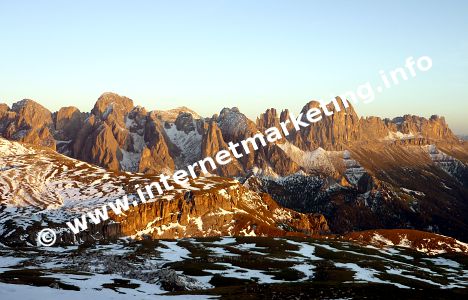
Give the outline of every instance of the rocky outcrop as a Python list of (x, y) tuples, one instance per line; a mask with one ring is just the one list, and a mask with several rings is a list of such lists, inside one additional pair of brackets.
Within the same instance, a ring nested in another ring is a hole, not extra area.
[(132, 110), (134, 106), (132, 100), (126, 97), (113, 93), (105, 93), (99, 97), (92, 110), (91, 113), (95, 115), (101, 119), (107, 119), (113, 115), (116, 121), (121, 121), (123, 115), (124, 116)]
[(186, 133), (196, 130), (194, 120), (192, 114), (184, 112), (181, 112), (176, 119), (174, 123), (178, 131), (182, 131)]
[[(270, 127), (275, 126), (279, 126), (279, 120), (274, 109), (269, 109), (257, 119), (257, 125), (251, 121), (235, 107), (233, 108), (224, 108), (216, 119), (216, 122), (221, 130), (224, 141), (229, 142), (238, 143), (257, 134)], [(277, 145), (268, 143), (266, 146), (261, 146), (258, 141), (259, 149), (254, 151), (253, 147), (249, 146), (250, 154), (245, 154), (239, 160), (245, 174), (254, 171), (266, 175), (282, 175), (294, 173), (300, 169)]]
[(453, 238), (441, 235), (421, 231), (406, 229), (382, 230), (373, 230), (349, 233), (340, 238), (357, 242), (366, 245), (370, 245), (381, 248), (386, 248), (394, 246), (413, 249), (431, 255), (439, 255), (442, 253), (468, 253), (468, 244), (463, 243)]
[(268, 109), (257, 118), (256, 123), (257, 127), (263, 131), (271, 127), (275, 127), (279, 128), (280, 126), (280, 119), (275, 108), (272, 108)]
[(210, 236), (237, 236), (241, 235), (264, 236), (307, 235), (316, 235), (325, 233), (329, 231), (326, 219), (320, 214), (303, 214), (282, 208), (266, 194), (259, 195), (248, 190), (238, 184), (222, 184), (209, 192), (188, 191), (178, 194), (170, 200), (162, 199), (136, 207), (124, 216), (114, 216), (113, 219), (120, 224), (123, 235), (137, 237), (150, 236), (154, 238), (172, 238)]
[(387, 119), (385, 121), (378, 117), (370, 117), (360, 118), (360, 136), (362, 141), (377, 141), (383, 139), (389, 135), (389, 131), (393, 131), (396, 132), (397, 130), (396, 126)]

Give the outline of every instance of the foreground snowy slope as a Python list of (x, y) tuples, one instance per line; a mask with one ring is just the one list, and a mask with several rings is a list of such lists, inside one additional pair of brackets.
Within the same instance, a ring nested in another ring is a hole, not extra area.
[(13, 249), (0, 247), (0, 292), (3, 297), (19, 296), (23, 299), (33, 299), (33, 296), (42, 295), (48, 299), (76, 299), (80, 296), (108, 299), (146, 299), (172, 297), (183, 299), (204, 299), (221, 296), (247, 296), (264, 295), (265, 299), (278, 298), (282, 299), (297, 298), (318, 294), (322, 298), (336, 299), (351, 295), (358, 297), (371, 297), (386, 292), (401, 298), (440, 297), (457, 298), (466, 293), (468, 279), (466, 257), (456, 255), (431, 257), (397, 246), (386, 247), (381, 249), (342, 241), (295, 238), (276, 238), (228, 237), (214, 238), (127, 242), (123, 240), (111, 244), (99, 243), (74, 247), (40, 249), (34, 248)]
[(73, 236), (65, 225), (67, 221), (99, 208), (105, 204), (127, 195), (131, 198), (135, 196), (137, 184), (143, 186), (151, 182), (160, 180), (157, 176), (120, 172), (107, 171), (101, 168), (69, 158), (48, 149), (0, 139), (0, 184), (0, 236), (3, 243), (27, 243), (34, 244), (36, 234), (42, 227), (51, 227), (63, 234), (58, 237), (60, 242), (68, 243), (76, 241), (103, 238), (107, 239), (122, 236), (172, 238), (196, 236), (245, 235), (258, 235), (315, 234), (329, 230), (323, 216), (302, 214), (282, 208), (266, 195), (262, 195), (248, 190), (234, 180), (215, 177), (199, 178), (183, 186), (171, 183), (175, 188), (152, 200), (131, 209), (121, 216), (110, 213), (111, 218), (110, 222), (93, 226), (87, 233), (77, 237)]

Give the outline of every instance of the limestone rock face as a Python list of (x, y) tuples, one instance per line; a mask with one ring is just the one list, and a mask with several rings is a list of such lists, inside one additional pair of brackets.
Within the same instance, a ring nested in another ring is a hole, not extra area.
[(390, 129), (396, 131), (396, 127), (392, 127), (393, 123), (383, 121), (380, 117), (374, 117), (370, 116), (372, 117), (361, 118), (360, 123), (360, 131), (362, 140), (368, 140), (373, 141), (385, 138), (389, 133)]
[(176, 119), (175, 122), (176, 129), (179, 131), (184, 131), (182, 132), (188, 133), (195, 130), (195, 126), (194, 121), (192, 114), (185, 112), (181, 112)]
[[(313, 150), (319, 147), (321, 147), (327, 150), (342, 150), (348, 145), (359, 139), (360, 135), (359, 117), (358, 117), (351, 104), (346, 109), (339, 98), (337, 99), (338, 107), (336, 107), (331, 103), (326, 106), (328, 111), (334, 113), (330, 116), (326, 116), (325, 112), (322, 113), (322, 119), (316, 123), (312, 123), (308, 128), (301, 129), (301, 135), (304, 142), (305, 150)], [(309, 109), (318, 108), (321, 104), (317, 101), (312, 101), (303, 107), (302, 112), (303, 114), (302, 119), (307, 123), (306, 114)]]
[(258, 131), (258, 130), (254, 122), (249, 119), (243, 114), (239, 110), (236, 106), (232, 108), (223, 108), (220, 113), (216, 120), (219, 128), (222, 130), (223, 136), (226, 141), (238, 142), (252, 135)]
[[(123, 235), (133, 235), (144, 229), (153, 238), (176, 238), (198, 236), (241, 235), (249, 234), (254, 235), (280, 236), (291, 235), (317, 235), (329, 232), (328, 224), (324, 216), (319, 214), (304, 214), (283, 208), (266, 194), (257, 194), (238, 184), (230, 184), (230, 186), (217, 187), (223, 193), (209, 192), (187, 192), (175, 195), (174, 199), (170, 200), (163, 199), (135, 207), (125, 216), (117, 216), (112, 218), (120, 224)], [(170, 228), (164, 224), (179, 224), (175, 227)], [(288, 231), (281, 229), (289, 227)], [(147, 226), (151, 221), (151, 227)]]
[(169, 173), (175, 169), (175, 164), (173, 159), (170, 154), (179, 151), (176, 146), (171, 143), (165, 133), (162, 125), (153, 112), (147, 118), (144, 130), (144, 140), (146, 145), (143, 150), (138, 168), (139, 172), (150, 174), (155, 174), (163, 172)]
[(414, 134), (419, 133), (421, 137), (423, 137), (429, 140), (443, 140), (456, 141), (457, 139), (449, 128), (445, 121), (445, 117), (440, 117), (436, 115), (431, 116), (430, 119), (425, 119), (427, 118), (411, 115), (405, 115), (402, 117), (396, 118), (392, 121), (397, 125), (397, 130), (405, 134)]
[(116, 140), (109, 125), (99, 120), (97, 120), (95, 116), (91, 116), (85, 123), (75, 139), (74, 148), (74, 154), (76, 158), (113, 170), (119, 170), (120, 165), (119, 161), (122, 155), (120, 151)]
[[(111, 113), (113, 116), (121, 116), (126, 114), (132, 110), (134, 106), (132, 100), (126, 97), (113, 93), (105, 93), (99, 97), (92, 110), (91, 113), (97, 116), (102, 119), (107, 119)], [(119, 117), (115, 119), (120, 119)]]
[(54, 126), (51, 113), (44, 107), (30, 99), (26, 99), (13, 104), (12, 109), (9, 111), (7, 106), (3, 106), (0, 109), (0, 122), (2, 125), (0, 126), (3, 130), (3, 135), (5, 138), (24, 142), (48, 147), (55, 149), (56, 144), (51, 132), (54, 130)]
[(10, 109), (8, 105), (6, 104), (2, 104), (4, 103), (0, 104), (0, 116), (1, 116), (6, 113)]
[(12, 107), (12, 111), (16, 112), (18, 117), (15, 125), (19, 128), (27, 127), (31, 128), (36, 127), (43, 127), (52, 124), (52, 116), (50, 112), (45, 108), (41, 105), (32, 100), (26, 99), (15, 103)]
[(9, 106), (5, 104), (0, 104), (0, 135), (3, 135), (5, 131), (8, 126), (12, 121), (16, 115), (16, 113), (10, 110)]
[(301, 167), (288, 157), (288, 156), (281, 148), (276, 145), (268, 145), (265, 150), (265, 155), (266, 161), (270, 167), (274, 170), (274, 172), (281, 176), (284, 176), (295, 173), (301, 170)]
[(82, 124), (74, 140), (73, 151), (73, 156), (109, 169), (137, 172), (157, 173), (163, 171), (170, 171), (174, 169), (174, 163), (169, 153), (169, 147), (166, 143), (167, 139), (164, 135), (160, 120), (140, 106), (134, 107), (131, 99), (111, 93), (105, 93), (99, 98), (89, 116)]
[(64, 139), (73, 138), (76, 133), (80, 128), (84, 120), (84, 116), (77, 107), (62, 107), (55, 115), (55, 127), (57, 131), (56, 134), (57, 136), (61, 135)]
[(138, 168), (139, 168), (139, 172), (147, 174), (172, 173), (171, 172), (174, 168), (174, 163), (172, 159), (168, 154), (168, 150), (163, 143), (159, 143), (149, 148), (145, 147), (142, 152)]
[[(222, 133), (216, 122), (214, 120), (210, 120), (209, 122), (205, 124), (205, 130), (203, 135), (202, 144), (202, 158), (209, 157), (214, 157), (218, 151), (223, 150), (227, 150), (228, 146), (224, 140)], [(230, 177), (234, 176), (238, 176), (244, 173), (244, 171), (242, 167), (236, 159), (233, 157), (231, 163), (218, 167), (218, 174), (222, 176)]]
[(272, 108), (268, 109), (257, 118), (256, 123), (258, 128), (262, 130), (265, 130), (272, 127), (276, 127), (278, 128), (280, 127), (279, 123), (280, 119), (275, 108)]

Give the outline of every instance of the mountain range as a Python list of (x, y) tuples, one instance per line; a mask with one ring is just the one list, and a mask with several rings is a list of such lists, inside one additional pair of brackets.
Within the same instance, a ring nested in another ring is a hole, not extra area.
[[(434, 114), (429, 119), (412, 115), (386, 119), (375, 117), (359, 117), (351, 105), (312, 125), (289, 135), (283, 139), (242, 157), (185, 186), (180, 186), (157, 201), (136, 208), (126, 217), (113, 216), (113, 222), (91, 229), (90, 236), (102, 235), (109, 238), (123, 235), (142, 238), (147, 236), (170, 238), (222, 235), (262, 235), (266, 236), (340, 234), (372, 229), (414, 229), (450, 236), (464, 241), (468, 241), (468, 143), (455, 136), (443, 118)], [(134, 193), (124, 187), (147, 182), (161, 173), (171, 173), (226, 148), (229, 142), (236, 143), (289, 119), (289, 110), (268, 109), (255, 120), (250, 120), (236, 108), (223, 108), (218, 115), (203, 117), (186, 107), (165, 111), (148, 111), (128, 98), (112, 93), (103, 93), (90, 112), (82, 112), (74, 107), (64, 107), (53, 113), (33, 100), (22, 100), (12, 105), (0, 104), (0, 145), (2, 238), (12, 243), (33, 242), (33, 237), (27, 233), (38, 226), (33, 220), (56, 225), (86, 209), (92, 209), (125, 193)], [(318, 100), (304, 104), (301, 113), (319, 105)], [(75, 237), (64, 235), (61, 242), (68, 242)], [(88, 240), (89, 236), (83, 235), (79, 239)]]

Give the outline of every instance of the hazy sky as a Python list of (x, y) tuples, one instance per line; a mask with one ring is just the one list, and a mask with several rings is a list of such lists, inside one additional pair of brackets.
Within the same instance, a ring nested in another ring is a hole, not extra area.
[(0, 102), (12, 103), (25, 98), (34, 99), (51, 110), (72, 105), (89, 112), (100, 93), (111, 91), (127, 96), (148, 109), (165, 109), (185, 105), (208, 117), (222, 108), (235, 106), (252, 118), (269, 107), (299, 109), (309, 100), (327, 97), (331, 94), (355, 89), (362, 82), (379, 80), (379, 70), (388, 70), (403, 66), (406, 58), (427, 55), (433, 59), (432, 69), (381, 93), (372, 103), (356, 105), (358, 114), (390, 117), (410, 113), (428, 117), (432, 114), (444, 115), (455, 133), (468, 133), (468, 1), (388, 1), (384, 4), (373, 1), (338, 1), (326, 4), (321, 1), (214, 1), (0, 1)]

